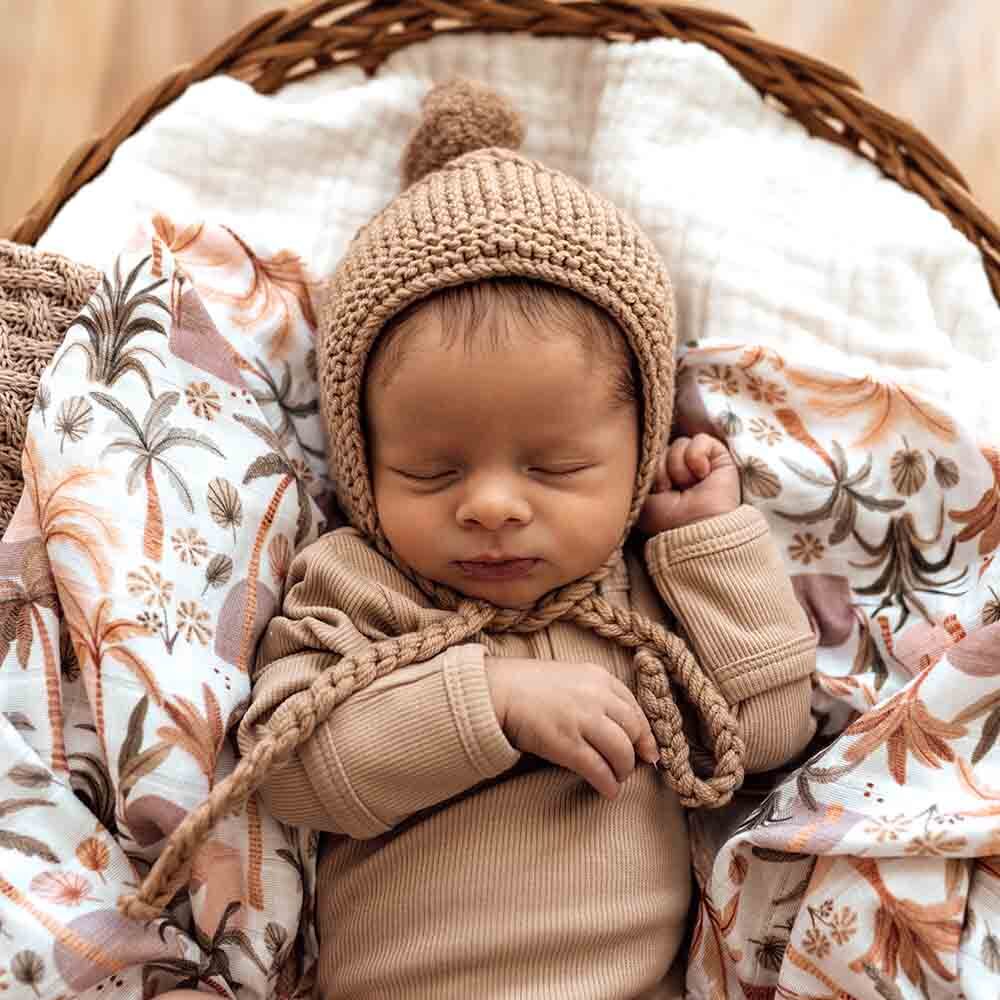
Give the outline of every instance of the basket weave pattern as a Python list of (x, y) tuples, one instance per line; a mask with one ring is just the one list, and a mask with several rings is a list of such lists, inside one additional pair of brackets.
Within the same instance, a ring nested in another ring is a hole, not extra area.
[(99, 272), (61, 256), (0, 240), (0, 537), (5, 530), (20, 496), (23, 487), (21, 459), (28, 416), (34, 402), (41, 372), (49, 362), (68, 328), (89, 298), (100, 278)]

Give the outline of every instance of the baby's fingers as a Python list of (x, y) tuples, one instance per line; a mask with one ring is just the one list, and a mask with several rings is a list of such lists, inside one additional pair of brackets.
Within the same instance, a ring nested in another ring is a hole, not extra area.
[(638, 755), (648, 763), (653, 763), (659, 759), (659, 751), (649, 723), (632, 692), (623, 685), (621, 695), (605, 709), (607, 716), (620, 726)]
[(732, 464), (732, 457), (726, 446), (716, 438), (704, 433), (700, 433), (694, 437), (688, 450), (687, 460), (690, 468), (702, 479), (706, 477), (714, 470)]
[(620, 789), (620, 784), (604, 757), (600, 752), (588, 743), (581, 740), (562, 762), (564, 766), (584, 779), (600, 794), (611, 800), (616, 799)]
[(635, 767), (635, 748), (625, 730), (613, 719), (605, 715), (589, 721), (582, 730), (582, 734), (587, 740), (601, 755), (612, 770), (618, 782), (623, 782), (631, 775)]
[(687, 459), (687, 453), (691, 443), (690, 439), (682, 437), (675, 440), (669, 447), (666, 460), (666, 467), (671, 486), (677, 490), (683, 490), (689, 488), (698, 482), (700, 478), (691, 467)]

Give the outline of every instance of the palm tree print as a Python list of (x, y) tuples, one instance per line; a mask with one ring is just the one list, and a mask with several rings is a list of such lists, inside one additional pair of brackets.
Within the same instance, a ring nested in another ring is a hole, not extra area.
[(318, 399), (293, 399), (291, 367), (288, 362), (283, 362), (283, 370), (279, 383), (266, 365), (257, 358), (257, 367), (252, 370), (266, 385), (265, 391), (253, 393), (255, 399), (262, 406), (273, 402), (279, 407), (281, 418), (276, 434), (283, 443), (292, 435), (304, 452), (314, 457), (323, 458), (323, 450), (314, 448), (304, 443), (298, 432), (295, 421), (314, 416), (318, 411)]
[(237, 666), (245, 673), (248, 669), (257, 605), (256, 586), (265, 539), (274, 520), (285, 492), (294, 483), (297, 491), (299, 508), (294, 545), (296, 549), (310, 529), (312, 521), (312, 509), (302, 469), (288, 458), (278, 436), (270, 426), (246, 415), (234, 414), (234, 418), (263, 440), (272, 450), (254, 460), (248, 468), (243, 479), (244, 486), (256, 479), (278, 475), (282, 477), (265, 511), (255, 536), (247, 578), (247, 595), (244, 614), (244, 625)]
[(934, 536), (924, 539), (916, 529), (912, 514), (908, 512), (900, 517), (892, 518), (881, 541), (872, 544), (855, 531), (854, 538), (872, 559), (866, 562), (850, 562), (852, 566), (862, 569), (882, 568), (879, 577), (868, 585), (853, 588), (860, 596), (883, 595), (872, 617), (895, 602), (901, 611), (900, 619), (894, 631), (901, 629), (909, 617), (911, 608), (921, 614), (926, 621), (933, 622), (929, 612), (917, 594), (922, 593), (957, 596), (944, 589), (962, 580), (966, 574), (966, 569), (946, 580), (934, 580), (932, 575), (943, 571), (950, 565), (957, 540), (953, 536), (944, 556), (937, 560), (928, 559), (922, 551), (941, 540), (944, 521), (944, 507), (942, 499), (938, 527)]
[(835, 440), (832, 444), (834, 455), (828, 457), (832, 476), (815, 473), (786, 458), (781, 459), (785, 465), (801, 479), (813, 485), (829, 490), (826, 500), (814, 509), (798, 512), (774, 511), (777, 515), (794, 523), (809, 524), (835, 519), (828, 541), (829, 546), (837, 545), (853, 533), (856, 538), (855, 526), (859, 504), (871, 511), (886, 513), (897, 510), (904, 505), (905, 501), (897, 498), (879, 498), (859, 489), (868, 479), (872, 471), (872, 457), (870, 453), (860, 469), (852, 473), (848, 468), (848, 460), (841, 445)]
[(180, 400), (180, 392), (168, 391), (153, 399), (141, 425), (129, 408), (111, 396), (98, 392), (90, 393), (94, 400), (117, 416), (125, 425), (131, 436), (116, 439), (106, 446), (101, 456), (122, 450), (135, 455), (127, 474), (127, 493), (132, 496), (136, 491), (142, 476), (145, 482), (147, 501), (146, 516), (143, 537), (143, 552), (146, 558), (156, 561), (161, 559), (164, 533), (162, 512), (153, 470), (158, 467), (165, 472), (185, 509), (192, 514), (194, 510), (192, 494), (184, 478), (176, 468), (162, 456), (168, 451), (180, 447), (199, 447), (221, 458), (226, 457), (212, 440), (192, 429), (172, 427), (166, 423), (166, 417)]
[(29, 436), (26, 440), (22, 459), (25, 489), (33, 503), (36, 518), (47, 552), (57, 542), (70, 543), (88, 560), (99, 584), (106, 589), (110, 584), (110, 565), (102, 556), (102, 548), (117, 547), (119, 538), (110, 521), (98, 508), (74, 495), (72, 490), (94, 487), (102, 473), (90, 468), (74, 467), (61, 474), (61, 478), (55, 481), (49, 477), (39, 461), (34, 440)]
[(107, 756), (105, 737), (102, 670), (105, 658), (113, 659), (130, 671), (143, 686), (157, 706), (162, 706), (164, 699), (152, 670), (148, 664), (128, 647), (130, 640), (148, 633), (148, 629), (136, 620), (111, 617), (112, 598), (102, 597), (91, 615), (83, 600), (84, 589), (78, 584), (72, 586), (67, 578), (60, 590), (60, 599), (72, 641), (85, 676), (90, 678), (89, 667), (93, 670), (91, 697), (97, 735)]
[(40, 609), (56, 612), (58, 607), (55, 585), (43, 543), (38, 539), (29, 545), (22, 566), (21, 581), (12, 579), (0, 580), (0, 662), (6, 659), (11, 642), (16, 642), (16, 657), (22, 669), (27, 669), (37, 632), (42, 650), (48, 714), (52, 741), (51, 764), (53, 771), (68, 773), (69, 767), (64, 743), (60, 669), (55, 647)]
[[(228, 929), (227, 924), (242, 905), (239, 901), (232, 901), (226, 908), (211, 939), (199, 930), (196, 922), (193, 926), (194, 934), (200, 953), (200, 960), (173, 957), (158, 959), (146, 963), (143, 968), (144, 980), (157, 971), (183, 978), (174, 985), (176, 989), (195, 989), (202, 984), (224, 996), (228, 994), (214, 981), (218, 976), (235, 995), (243, 985), (235, 979), (231, 970), (227, 946), (236, 946), (266, 977), (267, 969), (256, 953), (248, 934), (239, 928)], [(172, 914), (160, 921), (158, 932), (164, 941), (167, 928), (172, 927), (186, 937), (190, 936)]]
[(86, 330), (88, 341), (74, 340), (53, 367), (52, 372), (76, 348), (82, 350), (86, 359), (88, 380), (97, 382), (109, 388), (128, 373), (133, 372), (142, 380), (151, 399), (155, 396), (146, 364), (139, 357), (146, 355), (163, 364), (163, 359), (149, 347), (137, 346), (132, 342), (143, 333), (150, 332), (167, 337), (166, 327), (157, 319), (148, 315), (137, 315), (138, 310), (145, 306), (169, 312), (168, 308), (153, 292), (165, 283), (165, 278), (155, 281), (131, 294), (139, 274), (150, 259), (147, 255), (131, 271), (123, 284), (121, 272), (121, 258), (116, 258), (113, 285), (104, 274), (100, 285), (75, 321)]

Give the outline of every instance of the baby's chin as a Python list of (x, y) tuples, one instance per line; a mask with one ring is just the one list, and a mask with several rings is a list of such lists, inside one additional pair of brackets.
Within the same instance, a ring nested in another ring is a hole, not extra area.
[(438, 582), (471, 599), (484, 600), (500, 608), (515, 610), (526, 610), (535, 606), (541, 598), (567, 584), (571, 579), (552, 572), (552, 567), (543, 563), (537, 576), (523, 579), (486, 581), (469, 579), (458, 572), (433, 578)]
[(457, 581), (452, 579), (436, 581), (444, 584), (464, 596), (476, 600), (484, 600), (500, 608), (515, 610), (526, 610), (534, 606), (541, 597), (553, 588), (543, 588), (538, 586), (524, 587), (524, 581), (498, 581), (494, 582), (472, 581)]

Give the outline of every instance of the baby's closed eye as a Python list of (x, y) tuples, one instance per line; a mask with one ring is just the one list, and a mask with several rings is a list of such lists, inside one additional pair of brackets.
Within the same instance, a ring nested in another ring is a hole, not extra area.
[[(573, 467), (530, 467), (527, 471), (531, 473), (553, 476), (565, 476), (572, 475), (586, 471), (595, 467), (592, 463)], [(458, 470), (446, 470), (441, 472), (425, 473), (427, 472), (418, 473), (393, 468), (389, 470), (407, 478), (425, 482), (438, 480), (459, 474)]]

